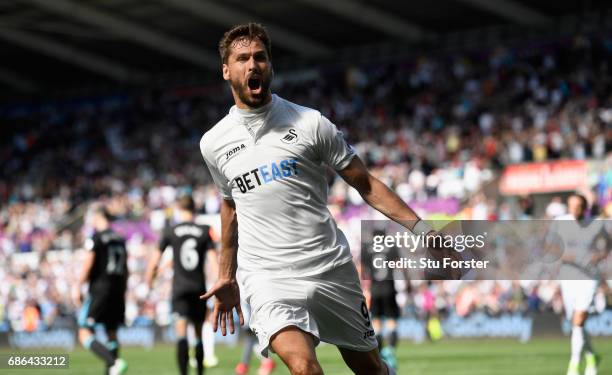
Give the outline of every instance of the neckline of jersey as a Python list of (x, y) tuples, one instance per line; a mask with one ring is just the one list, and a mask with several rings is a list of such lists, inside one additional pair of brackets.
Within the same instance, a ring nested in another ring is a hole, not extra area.
[(273, 105), (276, 100), (277, 95), (272, 93), (270, 102), (261, 107), (257, 108), (250, 109), (242, 109), (233, 104), (231, 111), (238, 115), (242, 118), (253, 117), (263, 114), (271, 109)]
[[(278, 96), (276, 94), (272, 94), (272, 97), (269, 103), (259, 108), (251, 109), (240, 109), (235, 105), (231, 107), (230, 113), (237, 117), (252, 138), (254, 143), (257, 143), (259, 136), (262, 132), (268, 122), (267, 119), (271, 112), (275, 104), (278, 100)], [(261, 116), (263, 114), (263, 123), (256, 132), (252, 131), (248, 124), (253, 120)]]

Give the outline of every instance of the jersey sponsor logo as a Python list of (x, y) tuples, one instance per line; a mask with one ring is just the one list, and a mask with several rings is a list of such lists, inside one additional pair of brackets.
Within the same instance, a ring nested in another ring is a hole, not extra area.
[(295, 130), (296, 129), (290, 129), (287, 134), (282, 137), (281, 140), (282, 141), (285, 143), (290, 144), (296, 143), (298, 139), (298, 136)]
[(235, 147), (231, 149), (225, 153), (226, 157), (226, 161), (228, 160), (242, 150), (246, 148), (247, 147), (243, 144), (239, 144), (241, 145)]
[(298, 174), (297, 159), (284, 159), (279, 162), (272, 162), (251, 170), (235, 178), (236, 184), (242, 193), (255, 189), (257, 187), (290, 177)]

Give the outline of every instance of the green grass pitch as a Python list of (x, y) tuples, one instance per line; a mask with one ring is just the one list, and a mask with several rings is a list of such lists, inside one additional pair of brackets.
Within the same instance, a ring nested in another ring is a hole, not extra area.
[[(552, 338), (550, 339), (535, 339), (528, 343), (523, 344), (513, 340), (476, 339), (470, 340), (445, 340), (435, 343), (414, 344), (407, 342), (401, 342), (398, 351), (399, 375), (440, 375), (444, 374), (461, 375), (519, 375), (555, 375), (564, 374), (569, 357), (569, 338)], [(177, 374), (174, 346), (168, 345), (161, 345), (149, 350), (141, 348), (123, 348), (123, 356), (129, 363), (128, 374), (158, 375)], [(80, 348), (70, 353), (70, 370), (14, 370), (0, 369), (0, 374), (12, 375), (93, 374), (98, 375), (103, 374), (103, 367), (100, 361), (89, 352)], [(317, 353), (326, 375), (347, 375), (351, 374), (342, 361), (335, 347), (328, 345), (323, 345), (318, 348)], [(241, 353), (241, 346), (228, 347), (218, 346), (217, 351), (220, 361), (219, 367), (206, 370), (207, 375), (232, 375), (234, 366)], [(603, 358), (600, 369), (599, 375), (612, 375), (612, 338), (595, 338), (593, 344)], [(27, 351), (17, 352), (6, 348), (0, 350), (2, 354), (13, 354), (40, 353), (45, 351)], [(274, 374), (283, 375), (290, 374), (280, 362)], [(256, 374), (258, 363), (255, 357), (249, 374)]]

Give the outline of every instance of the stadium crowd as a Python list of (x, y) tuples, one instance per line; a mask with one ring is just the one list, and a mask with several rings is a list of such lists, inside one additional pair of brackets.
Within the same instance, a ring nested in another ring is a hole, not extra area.
[[(482, 51), (428, 54), (404, 60), (321, 67), (306, 74), (302, 80), (279, 79), (274, 91), (298, 103), (317, 108), (339, 126), (368, 166), (405, 200), (417, 206), (432, 199), (445, 199), (464, 207), (447, 213), (465, 212), (464, 219), (507, 219), (551, 217), (563, 211), (558, 199), (541, 215), (529, 211), (529, 202), (511, 208), (498, 197), (485, 196), (483, 189), (508, 164), (566, 158), (605, 160), (612, 165), (612, 77), (611, 70), (612, 37), (599, 35), (534, 42)], [(93, 201), (103, 201), (118, 220), (119, 230), (129, 235), (130, 272), (127, 320), (154, 319), (163, 324), (170, 322), (169, 289), (170, 268), (164, 269), (157, 287), (148, 298), (142, 281), (148, 253), (156, 246), (157, 234), (171, 219), (173, 202), (181, 193), (192, 193), (202, 214), (216, 214), (219, 209), (219, 197), (204, 166), (198, 146), (201, 135), (225, 114), (231, 100), (228, 87), (217, 84), (199, 88), (157, 90), (56, 103), (5, 107), (0, 110), (4, 131), (0, 156), (0, 321), (15, 330), (33, 330), (71, 321), (75, 311), (67, 289), (74, 280), (83, 238), (89, 234), (83, 208)], [(463, 316), (477, 310), (495, 313), (562, 309), (556, 283), (494, 282), (455, 283), (451, 282), (414, 283), (412, 298), (406, 298), (404, 306), (419, 316), (434, 311), (454, 311)], [(355, 218), (369, 218), (358, 195), (337, 178), (330, 186), (330, 208), (344, 230), (359, 234)], [(610, 216), (612, 198), (612, 167), (597, 178), (594, 201)], [(20, 253), (35, 255), (24, 262), (17, 262), (12, 255)], [(425, 215), (433, 212), (425, 205), (417, 211)]]

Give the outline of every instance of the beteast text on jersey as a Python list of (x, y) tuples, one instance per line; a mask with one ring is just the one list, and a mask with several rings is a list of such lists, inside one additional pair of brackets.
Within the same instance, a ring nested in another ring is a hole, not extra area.
[[(297, 160), (292, 158), (293, 159), (283, 159), (278, 163), (274, 162), (258, 167), (235, 178), (236, 183), (242, 193), (246, 193), (246, 192), (264, 184), (267, 184), (276, 180), (280, 180), (294, 175), (298, 175)], [(251, 174), (254, 178), (254, 179), (250, 177)]]

